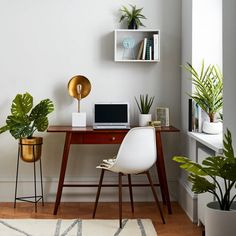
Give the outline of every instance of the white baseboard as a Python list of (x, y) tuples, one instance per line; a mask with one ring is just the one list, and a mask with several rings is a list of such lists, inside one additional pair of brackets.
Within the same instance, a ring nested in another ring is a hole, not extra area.
[[(61, 200), (63, 202), (94, 202), (96, 194), (97, 188), (95, 187), (74, 187), (68, 188), (64, 187)], [(0, 178), (0, 202), (14, 202), (15, 183), (15, 179), (9, 179)], [(58, 183), (58, 178), (43, 178), (43, 184), (44, 198), (45, 202), (53, 202), (55, 201)], [(134, 201), (139, 202), (146, 202), (153, 201), (153, 196), (150, 188), (146, 187), (133, 187), (133, 191)], [(18, 183), (18, 196), (34, 196), (34, 188), (33, 181), (28, 179), (20, 179)], [(101, 189), (100, 201), (107, 202), (118, 202), (118, 188), (104, 187)], [(66, 184), (98, 184), (98, 178), (80, 178), (79, 182), (78, 179), (74, 178), (66, 179)], [(171, 200), (176, 200), (177, 198), (176, 194), (177, 190), (177, 181), (169, 181), (169, 188)], [(145, 176), (140, 175), (132, 177), (133, 183), (138, 183), (140, 184), (147, 183)], [(104, 178), (104, 184), (117, 184), (117, 177), (112, 176)], [(123, 188), (123, 201), (129, 201), (129, 195), (128, 188)], [(37, 180), (37, 194), (41, 194), (40, 188), (40, 184)], [(160, 201), (161, 199), (160, 190), (158, 187), (158, 194)], [(126, 182), (125, 177), (123, 182)]]
[(197, 218), (197, 194), (195, 194), (192, 192), (190, 187), (181, 179), (179, 179), (179, 190), (178, 201), (180, 205), (185, 212), (191, 220), (193, 223), (197, 223), (198, 219)]

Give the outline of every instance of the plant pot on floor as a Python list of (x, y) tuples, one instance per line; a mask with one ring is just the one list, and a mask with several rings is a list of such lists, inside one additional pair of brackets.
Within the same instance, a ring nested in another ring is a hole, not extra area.
[(42, 150), (43, 138), (41, 137), (33, 137), (31, 138), (22, 138), (19, 140), (20, 150), (20, 156), (23, 161), (27, 162), (31, 162), (38, 161), (41, 157)]
[(211, 134), (217, 134), (222, 133), (223, 130), (223, 126), (222, 122), (213, 122), (205, 121), (204, 120), (202, 129), (204, 133)]
[(148, 126), (148, 124), (152, 119), (152, 115), (150, 114), (139, 114), (139, 126), (143, 126), (141, 127), (146, 126)]
[(236, 233), (236, 202), (233, 202), (232, 206), (231, 207), (232, 210), (228, 211), (220, 210), (219, 207), (219, 203), (217, 202), (211, 202), (207, 204), (205, 214), (205, 230), (206, 236), (223, 236), (221, 235), (234, 236)]

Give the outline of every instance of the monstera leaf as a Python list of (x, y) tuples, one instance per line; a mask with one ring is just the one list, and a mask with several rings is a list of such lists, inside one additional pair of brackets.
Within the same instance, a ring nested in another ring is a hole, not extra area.
[[(233, 202), (236, 198), (236, 194), (231, 190), (236, 187), (236, 157), (234, 156), (234, 152), (232, 144), (232, 139), (230, 131), (228, 129), (224, 136), (224, 142), (223, 140), (224, 148), (224, 156), (216, 156), (208, 157), (204, 160), (203, 160), (202, 164), (196, 163), (192, 161), (187, 157), (177, 156), (173, 157), (173, 160), (181, 164), (180, 167), (184, 169), (191, 174), (187, 177), (192, 184), (192, 192), (199, 194), (209, 192), (215, 196), (219, 204), (221, 210), (225, 210), (229, 211), (231, 206)], [(223, 187), (219, 179), (223, 179)], [(215, 190), (218, 189), (218, 191)]]
[(52, 101), (49, 99), (44, 99), (37, 105), (33, 109), (33, 97), (28, 93), (23, 94), (18, 94), (14, 99), (11, 106), (11, 115), (8, 116), (6, 120), (6, 125), (0, 128), (0, 133), (2, 133), (9, 130), (12, 135), (15, 139), (22, 138), (30, 138), (36, 130), (42, 132), (46, 130), (48, 126), (48, 120), (47, 115), (53, 111), (54, 107)]

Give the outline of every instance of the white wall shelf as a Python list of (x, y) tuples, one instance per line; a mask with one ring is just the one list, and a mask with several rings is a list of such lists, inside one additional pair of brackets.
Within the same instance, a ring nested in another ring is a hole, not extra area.
[[(122, 29), (118, 29), (114, 31), (114, 60), (117, 62), (137, 62), (152, 63), (152, 62), (156, 63), (160, 61), (160, 31), (156, 29), (140, 29), (136, 30)], [(143, 57), (143, 52), (141, 53), (141, 57), (138, 57), (139, 52), (142, 41), (146, 38), (151, 40), (150, 47), (146, 48), (145, 49), (145, 55), (148, 49), (150, 55), (147, 60), (147, 56)], [(123, 40), (128, 38), (132, 38), (134, 41), (134, 47), (132, 48), (125, 48), (123, 45)], [(156, 37), (156, 39), (153, 38)]]

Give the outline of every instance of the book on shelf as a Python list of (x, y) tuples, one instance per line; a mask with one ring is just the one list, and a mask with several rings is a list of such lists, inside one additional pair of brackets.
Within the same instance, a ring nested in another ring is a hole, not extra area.
[(159, 34), (153, 34), (153, 59), (155, 60), (159, 60)]
[(142, 56), (142, 60), (145, 60), (146, 54), (146, 50), (147, 38), (144, 38), (143, 42), (144, 40), (143, 49)]
[(189, 99), (189, 105), (188, 103), (189, 111), (189, 121), (188, 130), (191, 132), (202, 132), (202, 111), (201, 107), (194, 101), (195, 100)]
[(137, 58), (137, 60), (141, 60), (142, 59), (142, 55), (144, 46), (144, 41), (143, 39), (140, 43), (140, 46), (138, 52), (136, 60)]
[(146, 44), (146, 53), (145, 60), (151, 60), (152, 58), (152, 53), (150, 53), (150, 46), (152, 49), (152, 39), (148, 38)]

